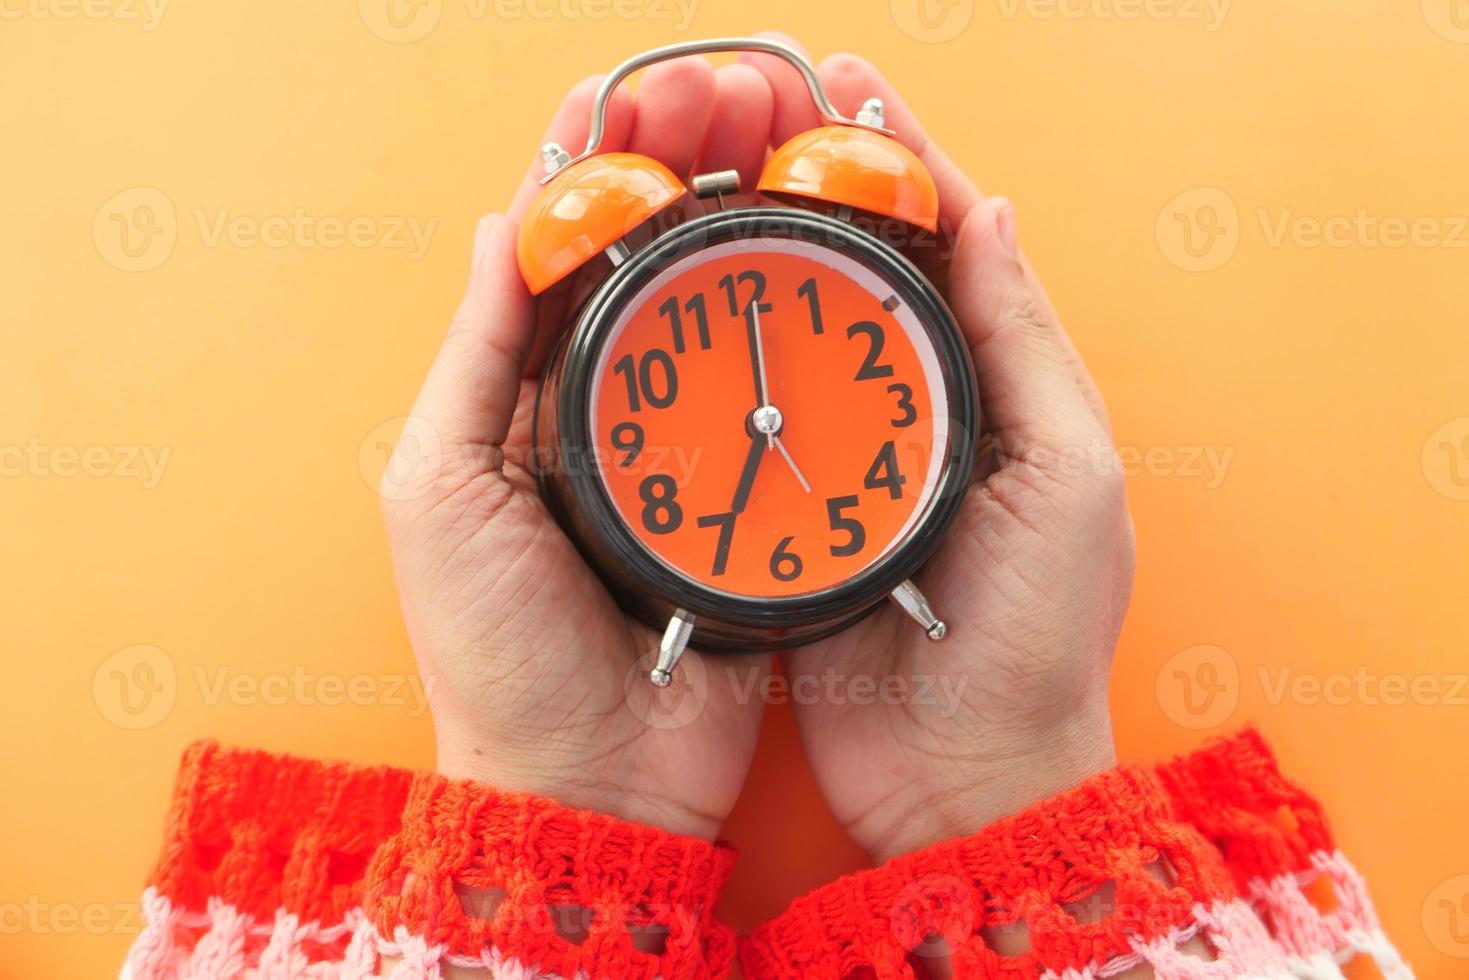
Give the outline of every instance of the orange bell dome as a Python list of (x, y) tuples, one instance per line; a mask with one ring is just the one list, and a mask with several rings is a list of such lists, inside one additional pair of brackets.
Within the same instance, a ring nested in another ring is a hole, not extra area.
[(897, 218), (932, 231), (937, 231), (938, 197), (933, 179), (918, 157), (895, 139), (864, 128), (836, 125), (821, 127), (801, 133), (776, 150), (764, 168), (758, 187), (762, 192), (813, 198)]
[(517, 250), (520, 272), (533, 295), (542, 293), (685, 194), (685, 186), (666, 166), (651, 158), (634, 153), (612, 152), (589, 157), (560, 171), (535, 197), (521, 221)]

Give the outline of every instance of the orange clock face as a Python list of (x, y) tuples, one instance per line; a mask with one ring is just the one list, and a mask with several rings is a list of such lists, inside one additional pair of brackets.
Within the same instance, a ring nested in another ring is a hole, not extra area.
[(654, 277), (623, 307), (597, 357), (589, 400), (596, 467), (615, 510), (635, 537), (663, 564), (707, 588), (744, 597), (781, 597), (820, 592), (849, 582), (903, 542), (913, 531), (933, 498), (948, 451), (950, 413), (941, 364), (923, 323), (883, 277), (847, 254), (795, 239), (764, 238), (720, 243), (685, 257)]

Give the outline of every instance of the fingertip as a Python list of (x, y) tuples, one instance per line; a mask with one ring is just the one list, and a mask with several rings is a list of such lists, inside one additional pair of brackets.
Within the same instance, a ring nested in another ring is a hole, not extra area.
[[(771, 146), (778, 146), (800, 133), (820, 125), (821, 121), (804, 78), (794, 67), (782, 57), (761, 52), (741, 52), (738, 62), (754, 67), (764, 75), (773, 95), (773, 108), (770, 140)], [(809, 61), (809, 56), (801, 43), (789, 35), (775, 31), (761, 31), (754, 36), (788, 45)]]
[(708, 60), (700, 56), (690, 56), (658, 64), (649, 69), (637, 91), (628, 145), (631, 150), (661, 161), (678, 175), (688, 174), (706, 132), (715, 96), (715, 72)]
[(645, 75), (644, 84), (656, 80), (662, 83), (690, 84), (701, 87), (712, 94), (715, 74), (714, 66), (708, 59), (700, 55), (690, 55), (658, 63), (650, 67)]
[(751, 65), (743, 62), (736, 62), (719, 67), (716, 72), (716, 95), (728, 91), (733, 96), (758, 99), (768, 104), (773, 98), (768, 82), (763, 74)]
[(1013, 205), (1007, 197), (993, 196), (979, 200), (970, 208), (961, 221), (959, 236), (956, 244), (955, 271), (971, 270), (982, 267), (976, 265), (976, 260), (985, 261), (1000, 257), (1006, 257), (1007, 250), (1004, 246), (1001, 231), (1001, 216), (1007, 209), (1013, 217), (1014, 211)]
[(459, 319), (465, 314), (490, 314), (496, 306), (513, 317), (528, 308), (529, 293), (520, 274), (517, 256), (518, 225), (504, 214), (492, 213), (483, 216), (477, 221), (473, 246), (471, 276)]

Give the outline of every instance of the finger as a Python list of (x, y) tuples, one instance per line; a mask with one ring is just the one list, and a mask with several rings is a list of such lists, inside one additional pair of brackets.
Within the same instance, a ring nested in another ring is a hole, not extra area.
[[(983, 199), (983, 194), (966, 175), (925, 132), (915, 115), (877, 69), (863, 58), (850, 54), (836, 54), (824, 60), (818, 70), (824, 88), (837, 110), (850, 116), (855, 114), (867, 98), (878, 97), (884, 102), (886, 126), (895, 132), (898, 139), (918, 156), (935, 180), (940, 202), (940, 221), (951, 228), (957, 227), (976, 204)], [(1110, 420), (1101, 394), (1069, 336), (1058, 326), (1060, 341), (1071, 365), (1075, 381), (1099, 423), (1110, 431)], [(1052, 321), (1059, 323), (1048, 297), (1022, 255), (1022, 263), (1032, 291)]]
[[(428, 422), (443, 443), (445, 452), (478, 467), (499, 467), (499, 448), (505, 441), (519, 397), (522, 365), (533, 341), (532, 299), (522, 281), (515, 258), (516, 225), (504, 216), (493, 215), (482, 218), (477, 229), (473, 264), (468, 289), (413, 408), (412, 415)], [(483, 446), (493, 451), (482, 454), (465, 452)]]
[[(774, 100), (770, 145), (776, 148), (797, 134), (821, 125), (821, 119), (814, 105), (808, 86), (798, 71), (781, 57), (757, 52), (742, 52), (739, 57), (739, 62), (754, 67), (764, 75), (772, 91)], [(778, 32), (764, 31), (755, 36), (789, 45), (805, 56), (804, 48), (794, 38)]]
[(741, 191), (753, 191), (757, 185), (769, 142), (774, 100), (770, 85), (763, 74), (748, 64), (730, 64), (716, 71), (713, 104), (706, 135), (694, 171), (702, 173), (733, 169), (739, 172)]
[(702, 57), (685, 57), (655, 65), (648, 70), (637, 92), (634, 117), (627, 147), (633, 152), (652, 157), (662, 162), (679, 177), (685, 177), (691, 170), (695, 156), (703, 142), (713, 105), (715, 90), (715, 74), (712, 65)]
[[(590, 128), (591, 116), (596, 94), (604, 76), (587, 77), (570, 90), (555, 114), (541, 143), (556, 141), (573, 157), (584, 150)], [(632, 123), (634, 99), (625, 86), (619, 86), (608, 100), (602, 145), (603, 152), (619, 151), (625, 148)], [(539, 182), (545, 173), (538, 145), (533, 161), (513, 198), (507, 213), (511, 220), (518, 222), (532, 199), (541, 187)]]
[(1060, 327), (1030, 283), (1017, 252), (1013, 207), (1004, 198), (990, 198), (977, 205), (963, 220), (956, 248), (950, 282), (950, 299), (974, 360), (986, 424), (1007, 456), (1016, 457), (1035, 447), (1072, 450), (1099, 436), (1096, 421), (1073, 376), (1070, 358)]
[(818, 74), (829, 99), (840, 113), (852, 118), (868, 98), (878, 97), (884, 103), (885, 124), (908, 149), (918, 156), (933, 177), (937, 188), (940, 206), (940, 221), (956, 228), (982, 197), (979, 190), (953, 161), (947, 157), (921, 126), (917, 118), (894, 89), (874, 66), (856, 55), (841, 53), (826, 58), (818, 68)]

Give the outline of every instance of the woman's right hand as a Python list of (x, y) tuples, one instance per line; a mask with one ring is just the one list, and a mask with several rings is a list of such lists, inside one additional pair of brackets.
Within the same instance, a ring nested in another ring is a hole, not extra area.
[[(420, 394), (383, 484), (384, 509), (408, 631), (428, 687), (442, 771), (712, 841), (740, 792), (757, 738), (762, 704), (735, 694), (769, 668), (769, 657), (743, 661), (740, 673), (713, 668), (718, 659), (692, 652), (683, 659), (672, 688), (659, 692), (646, 681), (659, 633), (623, 614), (540, 500), (531, 471), (531, 418), (541, 369), (557, 323), (538, 331), (534, 304), (521, 280), (515, 258), (517, 220), (536, 188), (537, 163), (507, 215), (486, 217), (477, 229), (469, 288)], [(715, 69), (698, 57), (670, 62), (648, 70), (636, 99), (620, 88), (609, 106), (605, 150), (625, 149), (656, 157), (681, 176), (700, 169), (737, 169), (752, 183), (767, 145), (773, 97), (762, 75), (746, 65)], [(588, 79), (571, 91), (546, 136), (572, 148), (585, 142), (597, 79)]]

